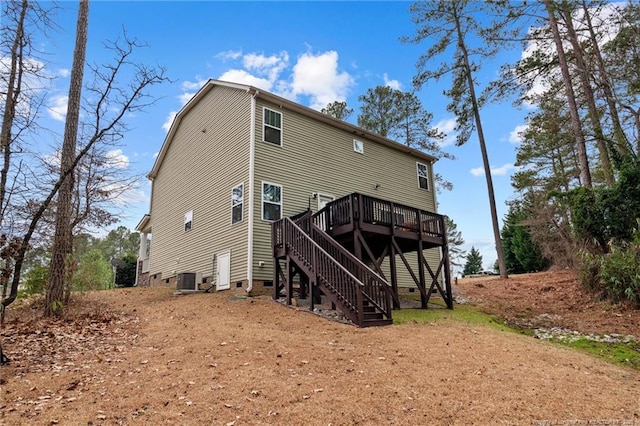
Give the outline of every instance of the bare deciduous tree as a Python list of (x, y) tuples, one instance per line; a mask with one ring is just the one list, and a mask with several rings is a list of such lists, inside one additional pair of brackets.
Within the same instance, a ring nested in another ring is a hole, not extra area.
[[(22, 237), (22, 244), (16, 256), (9, 296), (2, 300), (2, 305), (6, 307), (15, 300), (28, 245), (37, 230), (38, 224), (53, 203), (54, 199), (68, 174), (72, 173), (91, 151), (94, 146), (105, 144), (114, 144), (121, 140), (127, 129), (124, 119), (128, 114), (143, 111), (155, 102), (149, 91), (150, 87), (170, 80), (165, 76), (166, 70), (162, 67), (151, 67), (134, 62), (134, 52), (145, 45), (129, 38), (125, 35), (121, 40), (106, 46), (114, 52), (114, 60), (112, 64), (100, 66), (91, 65), (92, 79), (85, 89), (90, 95), (83, 108), (90, 122), (84, 123), (85, 132), (77, 152), (71, 164), (48, 189), (42, 200), (32, 201), (30, 205), (28, 224)], [(128, 81), (126, 75), (133, 75)]]

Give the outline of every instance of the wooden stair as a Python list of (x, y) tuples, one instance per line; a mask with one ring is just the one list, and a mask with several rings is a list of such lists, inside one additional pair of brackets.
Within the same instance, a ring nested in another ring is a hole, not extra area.
[[(307, 276), (312, 295), (314, 286), (322, 292), (350, 321), (361, 327), (376, 326), (392, 324), (390, 285), (383, 279), (313, 223), (310, 213), (297, 216), (295, 222), (287, 217), (273, 223), (272, 236), (276, 266), (280, 268), (279, 259), (283, 258), (294, 264), (299, 272)], [(280, 271), (273, 271), (276, 282), (274, 296), (278, 296), (281, 288), (277, 283)], [(290, 294), (293, 290), (290, 271), (288, 271), (289, 276), (287, 286)]]

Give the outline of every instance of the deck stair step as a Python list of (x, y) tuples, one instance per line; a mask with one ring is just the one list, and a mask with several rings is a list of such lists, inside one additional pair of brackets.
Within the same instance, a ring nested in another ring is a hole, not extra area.
[[(380, 290), (386, 290), (389, 285), (373, 271), (347, 251), (340, 244), (310, 221), (305, 227), (299, 226), (290, 219), (280, 220), (281, 228), (274, 227), (274, 235), (287, 236), (281, 239), (282, 244), (273, 247), (283, 247), (283, 255), (296, 266), (287, 273), (296, 272), (306, 275), (308, 282), (324, 293), (333, 304), (340, 307), (346, 317), (361, 327), (392, 324), (390, 309), (385, 311), (382, 307), (389, 303), (388, 300), (380, 299)], [(368, 295), (365, 291), (365, 287), (372, 288), (373, 293)], [(289, 282), (290, 290), (294, 291), (293, 283)], [(314, 263), (317, 258), (319, 264)]]

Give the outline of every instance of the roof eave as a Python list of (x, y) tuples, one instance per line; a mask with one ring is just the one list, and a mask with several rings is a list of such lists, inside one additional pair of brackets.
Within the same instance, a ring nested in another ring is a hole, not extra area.
[(136, 226), (135, 230), (139, 232), (142, 232), (147, 228), (151, 218), (150, 214), (145, 214), (140, 221)]

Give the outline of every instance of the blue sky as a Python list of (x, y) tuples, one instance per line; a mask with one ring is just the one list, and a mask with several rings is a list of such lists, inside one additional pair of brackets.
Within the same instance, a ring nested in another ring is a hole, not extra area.
[[(254, 85), (284, 96), (308, 106), (318, 108), (334, 100), (345, 101), (358, 112), (357, 96), (378, 85), (388, 85), (409, 92), (417, 58), (428, 46), (400, 43), (399, 37), (412, 35), (417, 27), (410, 20), (409, 2), (219, 2), (209, 1), (191, 2), (93, 1), (90, 6), (87, 61), (104, 64), (111, 56), (103, 46), (103, 41), (116, 39), (123, 31), (149, 46), (136, 52), (136, 61), (164, 66), (173, 82), (154, 87), (151, 93), (158, 101), (145, 112), (127, 118), (129, 129), (119, 150), (114, 152), (134, 173), (142, 176), (137, 188), (126, 195), (121, 224), (133, 229), (149, 206), (150, 183), (144, 177), (151, 168), (163, 141), (172, 117), (208, 78), (225, 79)], [(443, 148), (458, 158), (454, 161), (444, 159), (435, 164), (436, 170), (454, 185), (454, 190), (438, 193), (439, 211), (450, 216), (461, 230), (468, 250), (472, 245), (481, 250), (485, 267), (491, 268), (496, 259), (487, 193), (477, 136), (473, 136), (465, 146), (448, 145)], [(514, 197), (510, 184), (516, 148), (515, 131), (523, 124), (526, 111), (516, 109), (508, 102), (486, 107), (482, 112), (500, 219), (507, 212), (506, 201)], [(50, 118), (50, 126), (62, 133), (62, 121), (73, 49), (77, 2), (62, 1), (56, 20), (61, 27), (43, 47), (51, 64), (50, 73), (57, 76), (48, 94), (46, 115)], [(418, 94), (426, 109), (434, 113), (434, 122), (441, 130), (451, 131), (453, 116), (445, 110), (448, 100), (441, 94), (448, 81), (427, 84)], [(522, 51), (516, 48), (502, 52), (494, 61), (484, 64), (480, 79), (485, 82), (496, 75), (503, 61), (519, 59)], [(355, 122), (356, 113), (349, 120)]]

